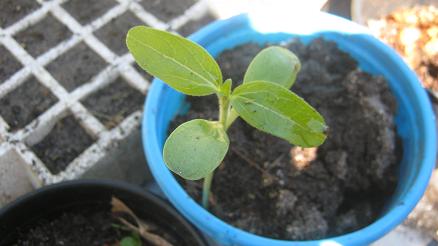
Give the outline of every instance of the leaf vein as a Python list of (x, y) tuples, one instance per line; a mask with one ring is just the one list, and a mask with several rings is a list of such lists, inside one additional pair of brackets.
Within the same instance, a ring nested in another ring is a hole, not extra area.
[(132, 40), (145, 47), (149, 49), (168, 60), (180, 66), (186, 70), (192, 73), (199, 78), (204, 81), (211, 85), (210, 87), (215, 89), (216, 91), (217, 89), (215, 83), (209, 80), (202, 75), (186, 66), (186, 65), (181, 63), (173, 58), (166, 55), (165, 55), (152, 47), (152, 46), (146, 44), (137, 38), (131, 37)]

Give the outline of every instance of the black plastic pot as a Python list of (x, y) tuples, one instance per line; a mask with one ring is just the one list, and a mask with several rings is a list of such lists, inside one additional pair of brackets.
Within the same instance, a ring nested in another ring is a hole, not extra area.
[(178, 236), (178, 240), (181, 240), (179, 245), (208, 245), (205, 240), (198, 231), (181, 216), (168, 204), (154, 195), (138, 187), (128, 184), (114, 181), (88, 180), (75, 180), (61, 183), (44, 187), (20, 198), (0, 210), (0, 245), (10, 245), (17, 240), (17, 229), (22, 228), (27, 228), (40, 219), (55, 216), (67, 210), (74, 208), (79, 208), (99, 203), (109, 203), (111, 197), (115, 196), (120, 199), (133, 210), (138, 217), (153, 221), (163, 229), (169, 231)]

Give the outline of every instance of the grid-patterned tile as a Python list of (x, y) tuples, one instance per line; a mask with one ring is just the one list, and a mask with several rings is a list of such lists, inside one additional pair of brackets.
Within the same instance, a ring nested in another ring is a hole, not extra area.
[(179, 1), (171, 0), (141, 0), (140, 3), (144, 8), (147, 11), (151, 13), (157, 17), (161, 20), (165, 21), (169, 21), (179, 16), (185, 14), (183, 13), (198, 1), (194, 0), (177, 0)]
[(71, 91), (91, 80), (96, 75), (102, 70), (104, 69), (107, 64), (104, 60), (83, 42), (81, 42), (73, 47), (46, 66), (47, 71), (68, 91)]
[(213, 13), (209, 12), (207, 12), (202, 16), (198, 18), (191, 20), (184, 25), (177, 29), (176, 31), (183, 36), (188, 36), (193, 33), (197, 30), (206, 25), (216, 20), (217, 18)]
[(94, 142), (93, 138), (86, 132), (72, 115), (68, 115), (56, 123), (51, 132), (40, 142), (30, 147), (35, 153), (45, 164), (52, 174), (57, 174), (62, 171), (80, 154)]
[(74, 17), (77, 21), (83, 25), (89, 24), (89, 23), (102, 15), (108, 11), (108, 10), (116, 5), (116, 1), (112, 0), (87, 1), (87, 4), (84, 4), (85, 0), (69, 0), (61, 6)]
[(0, 11), (0, 27), (4, 28), (9, 26), (28, 14), (30, 13), (39, 7), (39, 4), (34, 0), (2, 0)]
[[(152, 77), (137, 66), (125, 46), (125, 36), (130, 27), (141, 24), (161, 29), (177, 30), (183, 32), (187, 27), (199, 22), (207, 11), (206, 0), (162, 0), (106, 0), (85, 2), (82, 0), (5, 0), (0, 5), (0, 51), (3, 55), (0, 59), (2, 67), (0, 71), (0, 104), (9, 106), (1, 107), (0, 116), (0, 155), (11, 148), (19, 154), (25, 165), (29, 166), (36, 176), (36, 183), (51, 183), (80, 176), (112, 151), (118, 142), (128, 137), (130, 133), (138, 130), (143, 102)], [(77, 136), (84, 141), (79, 148), (55, 142), (61, 138), (73, 138)], [(15, 11), (15, 19), (3, 14)], [(25, 96), (28, 100), (14, 100)]]
[(122, 120), (134, 112), (140, 110), (144, 100), (144, 95), (131, 87), (119, 76), (115, 81), (103, 88), (90, 95), (81, 102), (89, 111), (93, 115), (102, 122), (107, 129), (111, 129), (118, 125)]
[(137, 25), (145, 25), (145, 23), (143, 22), (131, 12), (128, 11), (113, 19), (100, 29), (95, 32), (97, 38), (98, 38), (114, 52), (119, 55), (122, 55), (128, 52), (125, 42), (126, 33), (127, 33), (129, 29)]
[(54, 104), (57, 102), (57, 98), (53, 95), (49, 89), (39, 83), (35, 77), (31, 77), (17, 88), (0, 99), (0, 116), (6, 121), (10, 128), (9, 130), (12, 131), (22, 128), (39, 116)]
[(133, 65), (134, 69), (139, 73), (145, 77), (148, 81), (152, 81), (153, 77), (153, 76), (148, 73), (139, 66), (138, 65), (138, 64), (134, 62)]
[(0, 55), (1, 53), (0, 60), (0, 84), (4, 82), (5, 80), (9, 78), (22, 67), (22, 66), (8, 50), (2, 45), (0, 45)]
[(71, 36), (71, 33), (67, 27), (65, 26), (53, 16), (49, 14), (44, 18), (40, 21), (26, 29), (16, 34), (15, 38), (24, 49), (30, 54), (35, 57), (40, 55), (61, 42)]

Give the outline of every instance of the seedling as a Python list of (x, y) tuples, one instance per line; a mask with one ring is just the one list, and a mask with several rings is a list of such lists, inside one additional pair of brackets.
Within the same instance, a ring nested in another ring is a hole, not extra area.
[(251, 62), (244, 76), (243, 83), (233, 90), (231, 79), (223, 80), (221, 71), (214, 59), (204, 48), (185, 38), (166, 32), (143, 26), (138, 26), (129, 30), (127, 37), (127, 45), (139, 66), (154, 76), (160, 79), (179, 92), (193, 96), (203, 96), (216, 94), (219, 102), (219, 114), (217, 122), (203, 119), (196, 119), (183, 123), (170, 134), (165, 143), (163, 151), (163, 158), (168, 168), (185, 179), (192, 180), (204, 179), (202, 203), (204, 207), (208, 208), (208, 199), (214, 170), (221, 164), (228, 150), (230, 142), (226, 131), (238, 117), (242, 119), (255, 128), (286, 140), (292, 144), (304, 147), (314, 147), (323, 143), (326, 137), (326, 125), (322, 116), (313, 108), (301, 98), (289, 90), (295, 81), (296, 77), (301, 65), (298, 58), (291, 52), (285, 48), (274, 46), (262, 50)]
[(142, 242), (140, 238), (139, 234), (135, 233), (133, 233), (130, 235), (122, 238), (122, 239), (119, 244), (121, 246), (142, 246)]
[[(160, 246), (174, 246), (164, 238), (159, 235), (152, 232), (152, 226), (146, 223), (136, 216), (136, 214), (124, 203), (119, 199), (115, 197), (112, 197), (111, 202), (111, 211), (114, 217), (118, 219), (127, 229), (131, 231), (131, 235), (126, 237), (122, 238), (120, 242), (120, 246), (135, 246), (142, 245), (140, 237), (153, 245)], [(123, 215), (129, 216), (135, 223), (134, 224), (127, 220)]]

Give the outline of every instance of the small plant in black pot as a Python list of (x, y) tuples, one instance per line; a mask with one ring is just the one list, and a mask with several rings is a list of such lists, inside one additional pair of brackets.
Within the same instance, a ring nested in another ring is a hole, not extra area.
[(159, 246), (182, 245), (206, 245), (204, 240), (197, 231), (168, 205), (164, 201), (141, 189), (128, 184), (108, 181), (80, 180), (53, 185), (42, 188), (17, 200), (0, 210), (0, 245), (57, 245), (74, 246), (78, 245), (115, 246), (130, 246), (153, 245)]

